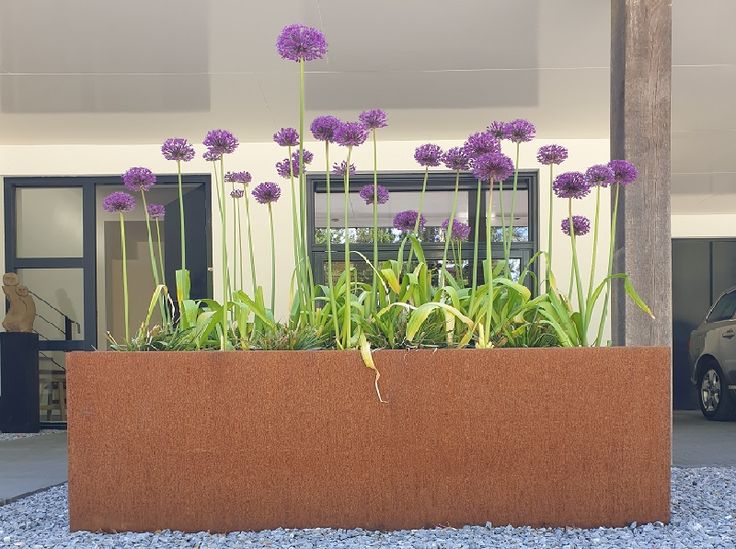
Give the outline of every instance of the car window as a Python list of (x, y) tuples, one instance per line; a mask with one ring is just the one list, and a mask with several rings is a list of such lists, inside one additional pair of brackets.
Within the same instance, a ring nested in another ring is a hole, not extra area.
[(733, 319), (736, 309), (736, 290), (723, 295), (714, 306), (707, 319), (708, 322), (716, 322)]

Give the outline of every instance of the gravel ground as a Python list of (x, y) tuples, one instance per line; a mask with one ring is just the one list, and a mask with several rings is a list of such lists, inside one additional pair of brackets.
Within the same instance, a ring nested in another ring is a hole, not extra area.
[(4, 433), (0, 432), (0, 442), (8, 440), (13, 440), (22, 438), (26, 438), (36, 436), (52, 433), (63, 432), (59, 430), (49, 429), (43, 429), (36, 433)]
[(360, 530), (335, 530), (325, 529), (240, 532), (223, 535), (200, 533), (191, 534), (178, 532), (99, 534), (86, 532), (68, 533), (66, 486), (55, 487), (0, 508), (0, 547), (53, 548), (82, 547), (86, 548), (103, 547), (128, 548), (172, 547), (211, 548), (233, 547), (308, 548), (323, 547), (356, 549), (370, 547), (423, 548), (469, 548), (502, 547), (525, 548), (639, 547), (654, 548), (736, 548), (736, 468), (673, 469), (672, 522), (668, 525), (657, 524), (631, 525), (627, 528), (582, 530), (578, 529), (540, 529), (485, 526), (390, 532), (386, 533)]

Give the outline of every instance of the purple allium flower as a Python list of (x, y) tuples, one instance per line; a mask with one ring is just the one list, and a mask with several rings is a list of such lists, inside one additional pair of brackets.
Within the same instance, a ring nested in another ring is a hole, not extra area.
[(558, 165), (565, 161), (568, 156), (568, 151), (565, 147), (558, 145), (553, 144), (549, 145), (544, 145), (539, 148), (537, 155), (537, 160), (544, 165), (549, 165), (553, 164)]
[(264, 204), (274, 203), (280, 198), (281, 190), (277, 184), (273, 182), (262, 182), (252, 192), (252, 194), (259, 203)]
[(292, 176), (297, 177), (299, 176), (299, 162), (292, 158), (291, 161), (287, 158), (286, 158), (281, 161), (276, 163), (276, 171), (278, 175), (284, 178), (291, 178)]
[(557, 176), (553, 183), (553, 190), (556, 195), (561, 198), (582, 198), (586, 196), (590, 193), (590, 184), (585, 176), (579, 172), (566, 172)]
[(520, 119), (516, 119), (506, 124), (504, 130), (506, 138), (513, 142), (518, 143), (531, 141), (535, 137), (536, 129), (532, 123), (526, 120)]
[(284, 59), (291, 60), (297, 62), (301, 59), (309, 61), (320, 59), (327, 53), (327, 43), (324, 34), (317, 29), (299, 24), (291, 24), (283, 28), (277, 39), (276, 45), (279, 55)]
[(246, 185), (251, 182), (252, 178), (250, 173), (246, 171), (241, 171), (239, 172), (227, 172), (224, 178), (226, 182), (236, 183), (240, 183)]
[(150, 203), (147, 207), (147, 212), (150, 218), (156, 220), (160, 220), (164, 219), (165, 215), (165, 206), (162, 204)]
[[(453, 228), (451, 232), (451, 239), (456, 240), (463, 241), (468, 239), (471, 231), (469, 224), (463, 222), (457, 219), (453, 219)], [(449, 223), (449, 218), (447, 218), (441, 223), (441, 227), (446, 233)]]
[(474, 159), (484, 154), (501, 151), (500, 141), (489, 131), (475, 133), (469, 136), (463, 145), (463, 149), (465, 153), (469, 158)]
[(195, 155), (195, 151), (192, 145), (188, 143), (187, 139), (181, 138), (168, 138), (163, 144), (161, 150), (165, 159), (179, 161), (189, 161), (193, 159)]
[(342, 123), (337, 117), (330, 115), (324, 115), (315, 118), (311, 124), (310, 129), (314, 138), (320, 141), (333, 142), (334, 140), (334, 134), (337, 128)]
[(121, 212), (123, 213), (132, 211), (135, 208), (136, 204), (135, 198), (131, 195), (125, 192), (114, 192), (103, 199), (103, 209), (108, 212), (113, 213)]
[(625, 186), (636, 180), (638, 176), (638, 170), (633, 164), (625, 160), (612, 160), (607, 164), (614, 171), (614, 183)]
[(429, 167), (435, 167), (440, 165), (442, 159), (443, 153), (442, 149), (438, 145), (427, 143), (416, 148), (414, 155), (415, 160), (422, 166)]
[(591, 186), (596, 186), (607, 187), (614, 182), (615, 175), (612, 169), (606, 165), (593, 165), (585, 171), (585, 176)]
[[(311, 163), (314, 157), (313, 153), (305, 149), (303, 151), (303, 163), (306, 165)], [(298, 166), (299, 160), (299, 150), (292, 152), (292, 159)]]
[(299, 135), (297, 130), (293, 128), (282, 128), (273, 135), (273, 139), (278, 145), (287, 147), (290, 146), (297, 146), (299, 143)]
[[(340, 177), (344, 177), (347, 169), (348, 169), (347, 161), (342, 161), (340, 164), (334, 163), (333, 164), (332, 174)], [(356, 173), (356, 168), (354, 164), (350, 162), (349, 172), (350, 177)]]
[(233, 153), (239, 144), (238, 139), (229, 131), (221, 129), (216, 129), (214, 130), (210, 130), (202, 143), (213, 153), (219, 155)]
[[(367, 205), (373, 204), (374, 193), (373, 184), (367, 184), (361, 188), (359, 192), (359, 196), (364, 200)], [(378, 205), (387, 203), (389, 199), (389, 191), (385, 186), (377, 185), (377, 201)]]
[[(582, 236), (586, 234), (590, 231), (590, 221), (586, 216), (573, 215), (573, 227), (575, 236)], [(568, 217), (561, 220), (561, 228), (563, 233), (569, 236), (570, 234), (570, 221)]]
[(218, 161), (221, 159), (222, 155), (223, 154), (219, 153), (209, 149), (203, 153), (203, 157), (205, 161), (211, 161), (213, 162)]
[[(416, 223), (418, 212), (414, 210), (405, 210), (397, 213), (393, 220), (393, 225), (396, 229), (407, 232), (412, 232)], [(420, 229), (424, 227), (426, 221), (423, 215), (420, 215), (419, 220), (419, 227)]]
[(358, 146), (365, 142), (368, 132), (361, 122), (342, 122), (335, 131), (334, 135), (334, 139), (339, 145), (346, 146)]
[(459, 171), (468, 170), (469, 168), (469, 159), (468, 157), (461, 147), (455, 147), (448, 150), (443, 156), (442, 161), (448, 169)]
[(239, 199), (243, 197), (244, 193), (243, 189), (234, 189), (230, 192), (230, 196), (235, 199)]
[(483, 181), (502, 181), (511, 176), (514, 170), (513, 161), (507, 156), (500, 152), (492, 152), (480, 156), (476, 158), (473, 164), (473, 173), (476, 178)]
[(498, 140), (506, 139), (507, 137), (506, 131), (507, 123), (499, 121), (494, 121), (487, 127), (487, 131), (494, 137)]
[(360, 122), (364, 125), (366, 129), (375, 129), (382, 128), (387, 126), (387, 115), (383, 110), (377, 109), (373, 109), (362, 112), (358, 117)]
[(132, 167), (122, 175), (122, 180), (125, 187), (130, 191), (147, 191), (151, 189), (156, 182), (156, 178), (150, 169), (142, 167)]

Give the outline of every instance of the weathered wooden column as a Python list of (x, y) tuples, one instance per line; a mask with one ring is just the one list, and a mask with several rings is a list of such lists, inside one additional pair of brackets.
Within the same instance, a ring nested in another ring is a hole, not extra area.
[(636, 165), (640, 173), (639, 179), (623, 191), (619, 206), (614, 263), (614, 272), (628, 272), (637, 290), (656, 316), (653, 321), (626, 297), (621, 281), (615, 281), (611, 304), (612, 338), (615, 345), (670, 346), (672, 340), (670, 163), (671, 63), (671, 0), (611, 0), (611, 159), (627, 159)]

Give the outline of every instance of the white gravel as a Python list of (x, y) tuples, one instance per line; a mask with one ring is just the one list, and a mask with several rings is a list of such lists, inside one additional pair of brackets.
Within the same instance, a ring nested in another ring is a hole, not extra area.
[(556, 548), (609, 547), (646, 548), (736, 548), (736, 468), (673, 469), (672, 520), (669, 525), (658, 524), (632, 525), (626, 528), (581, 530), (572, 528), (542, 529), (497, 527), (490, 524), (459, 529), (444, 528), (390, 532), (320, 529), (298, 530), (277, 530), (258, 532), (238, 532), (225, 535), (174, 532), (101, 534), (86, 532), (68, 533), (66, 486), (55, 487), (0, 508), (0, 547), (49, 548), (82, 547), (86, 548), (107, 547), (123, 548), (158, 547), (222, 548), (227, 547), (312, 548), (321, 547), (357, 549), (370, 547), (415, 548)]
[(36, 433), (6, 433), (0, 432), (0, 442), (4, 441), (37, 436), (46, 434), (62, 432), (63, 431), (52, 429), (43, 429)]

